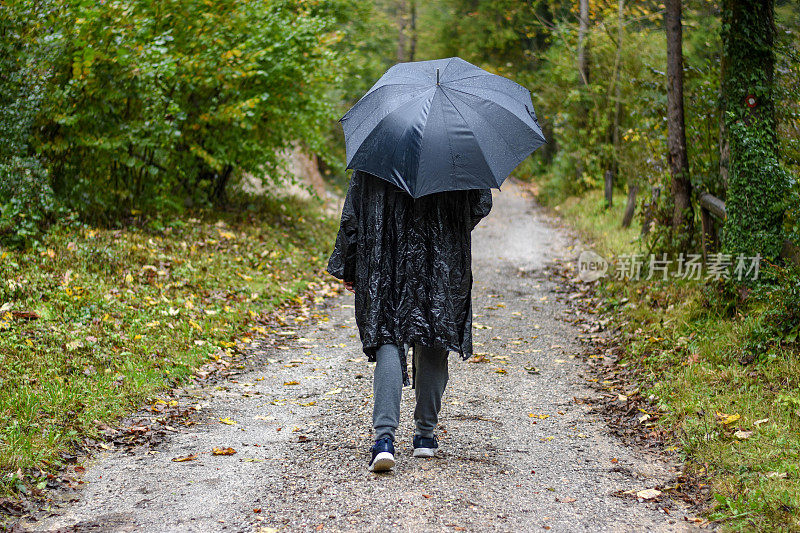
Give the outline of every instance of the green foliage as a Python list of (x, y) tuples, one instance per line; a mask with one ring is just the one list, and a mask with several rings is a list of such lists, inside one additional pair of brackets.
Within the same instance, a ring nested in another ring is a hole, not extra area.
[(796, 243), (800, 243), (800, 169), (800, 7), (795, 2), (779, 2), (776, 6), (776, 77), (775, 81), (776, 115), (781, 161), (789, 174), (789, 208), (786, 213), (785, 226), (788, 238)]
[[(368, 29), (371, 7), (355, 0), (228, 0), (201, 3), (193, 0), (77, 2), (29, 2), (10, 0), (0, 5), (0, 158), (0, 205), (4, 205), (1, 234), (7, 235), (24, 220), (16, 240), (29, 238), (29, 221), (51, 217), (54, 202), (79, 211), (83, 218), (111, 223), (133, 212), (180, 211), (186, 206), (225, 202), (228, 186), (247, 173), (283, 179), (281, 152), (298, 142), (332, 160), (328, 138), (341, 99), (344, 75), (376, 70), (381, 60), (371, 53), (380, 39), (350, 39)], [(363, 60), (344, 61), (354, 49), (362, 53)], [(42, 180), (42, 185), (30, 191), (29, 182)]]
[(164, 206), (164, 198), (200, 203), (224, 200), (227, 185), (240, 173), (273, 173), (279, 163), (277, 152), (301, 138), (313, 147), (319, 140), (320, 124), (330, 117), (331, 107), (325, 88), (339, 83), (335, 56), (329, 47), (338, 41), (331, 17), (314, 15), (301, 1), (226, 1), (207, 3), (184, 0), (157, 2), (137, 0), (130, 2), (78, 3), (66, 5), (54, 19), (61, 29), (65, 52), (53, 66), (54, 81), (40, 116), (37, 147), (50, 163), (54, 192), (70, 205), (103, 216)]
[(43, 230), (52, 222), (56, 214), (64, 214), (56, 202), (49, 185), (46, 171), (35, 157), (22, 158), (14, 156), (0, 164), (0, 243), (10, 246), (23, 247), (36, 241)]
[(53, 217), (57, 206), (50, 187), (47, 170), (29, 145), (30, 133), (49, 81), (49, 72), (46, 65), (58, 55), (60, 49), (49, 42), (49, 34), (41, 23), (52, 6), (51, 2), (38, 2), (33, 5), (20, 2), (10, 1), (0, 4), (0, 244), (23, 246), (35, 240)]
[(774, 65), (773, 2), (729, 0), (723, 3), (722, 37), (724, 49), (724, 58), (722, 88), (722, 103), (730, 147), (729, 184), (726, 206), (728, 214), (725, 236), (725, 247), (731, 253), (759, 254), (769, 259), (777, 257), (783, 242), (783, 214), (787, 207), (788, 176), (780, 164), (775, 112), (774, 81)]
[(784, 267), (769, 267), (774, 271), (773, 282), (768, 285), (763, 285), (756, 288), (755, 299), (763, 305), (763, 312), (757, 314), (743, 349), (747, 354), (747, 360), (753, 360), (762, 359), (769, 355), (773, 357), (779, 347), (792, 345), (800, 346), (800, 267), (791, 265)]

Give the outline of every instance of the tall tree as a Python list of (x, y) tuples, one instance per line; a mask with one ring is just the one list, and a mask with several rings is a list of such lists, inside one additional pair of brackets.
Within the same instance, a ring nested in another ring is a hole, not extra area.
[(612, 141), (615, 155), (612, 167), (612, 175), (617, 176), (619, 162), (620, 140), (621, 100), (621, 81), (622, 59), (623, 35), (623, 17), (625, 4), (625, 0), (618, 0), (617, 19), (617, 44), (615, 56), (614, 75), (614, 89), (615, 87), (614, 98), (615, 103), (612, 130)]
[(398, 33), (396, 58), (397, 62), (402, 62), (406, 61), (406, 29), (408, 24), (407, 5), (406, 0), (398, 0), (397, 5), (397, 14), (396, 18), (398, 26)]
[(418, 40), (417, 23), (417, 0), (410, 0), (409, 19), (410, 17), (410, 27), (408, 61), (415, 61)]
[(682, 24), (682, 11), (681, 0), (666, 0), (665, 20), (667, 43), (667, 66), (668, 92), (667, 96), (668, 158), (671, 176), (671, 188), (673, 203), (672, 229), (679, 236), (680, 248), (685, 249), (690, 243), (693, 226), (693, 214), (691, 202), (691, 185), (687, 155), (684, 116), (683, 83)]
[(730, 253), (759, 254), (768, 258), (775, 258), (781, 249), (783, 238), (782, 228), (789, 177), (779, 163), (773, 89), (775, 56), (774, 47), (774, 0), (724, 0), (722, 16), (723, 67), (722, 76), (722, 105), (729, 149), (727, 208), (728, 218), (725, 229), (725, 249)]
[(588, 56), (586, 42), (588, 27), (588, 19), (589, 15), (588, 4), (588, 0), (580, 0), (579, 5), (579, 20), (578, 41), (577, 60), (581, 81), (584, 86), (588, 85), (589, 81)]
[[(577, 55), (577, 64), (580, 77), (579, 84), (583, 89), (587, 89), (589, 84), (589, 77), (587, 39), (589, 17), (588, 0), (579, 0), (579, 21)], [(581, 98), (578, 104), (578, 111), (576, 119), (578, 129), (585, 129), (587, 124), (588, 108), (586, 100), (588, 97), (585, 90), (581, 94)], [(585, 170), (583, 160), (580, 153), (578, 154), (575, 163), (576, 180), (581, 181)]]

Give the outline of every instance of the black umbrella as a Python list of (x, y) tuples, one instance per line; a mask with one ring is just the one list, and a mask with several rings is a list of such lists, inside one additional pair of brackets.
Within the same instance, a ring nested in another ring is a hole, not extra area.
[(546, 141), (536, 118), (529, 91), (513, 81), (485, 71), (457, 57), (444, 59), (397, 64), (388, 70), (366, 94), (341, 119), (346, 141), (347, 168), (362, 170), (388, 180), (416, 198), (441, 191), (498, 188), (518, 164)]

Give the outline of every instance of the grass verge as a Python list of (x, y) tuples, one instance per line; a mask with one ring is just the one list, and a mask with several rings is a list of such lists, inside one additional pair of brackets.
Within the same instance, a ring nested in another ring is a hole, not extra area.
[[(690, 469), (710, 484), (711, 498), (705, 502), (705, 516), (730, 531), (800, 531), (800, 379), (800, 351), (797, 344), (798, 274), (782, 272), (783, 277), (761, 292), (744, 293), (723, 283), (678, 280), (662, 281), (603, 279), (595, 289), (621, 332), (620, 345), (624, 348), (618, 364), (634, 369), (643, 396), (650, 396), (659, 409), (658, 416), (646, 424), (666, 429), (680, 447)], [(603, 210), (601, 194), (594, 192), (580, 198), (571, 198), (554, 209), (604, 256), (643, 251), (634, 231), (620, 229), (621, 209)], [(783, 322), (781, 328), (771, 327), (777, 315)]]
[(336, 231), (335, 221), (325, 216), (314, 202), (263, 199), (235, 213), (217, 212), (111, 230), (80, 226), (54, 228), (36, 249), (22, 252), (0, 248), (0, 481), (0, 493), (22, 489), (34, 470), (50, 471), (60, 467), (60, 454), (81, 438), (97, 436), (99, 426), (135, 409), (144, 398), (191, 375), (194, 368), (260, 333), (252, 319), (316, 287)]

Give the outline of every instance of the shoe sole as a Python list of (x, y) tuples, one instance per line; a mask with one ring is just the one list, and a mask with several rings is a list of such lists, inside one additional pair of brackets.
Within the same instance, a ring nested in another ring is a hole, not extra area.
[(369, 466), (369, 470), (373, 472), (382, 472), (387, 471), (391, 469), (395, 466), (395, 462), (394, 458), (392, 454), (388, 452), (380, 452)]
[(413, 457), (420, 458), (429, 458), (434, 457), (437, 449), (435, 448), (420, 448), (422, 447), (413, 449)]

